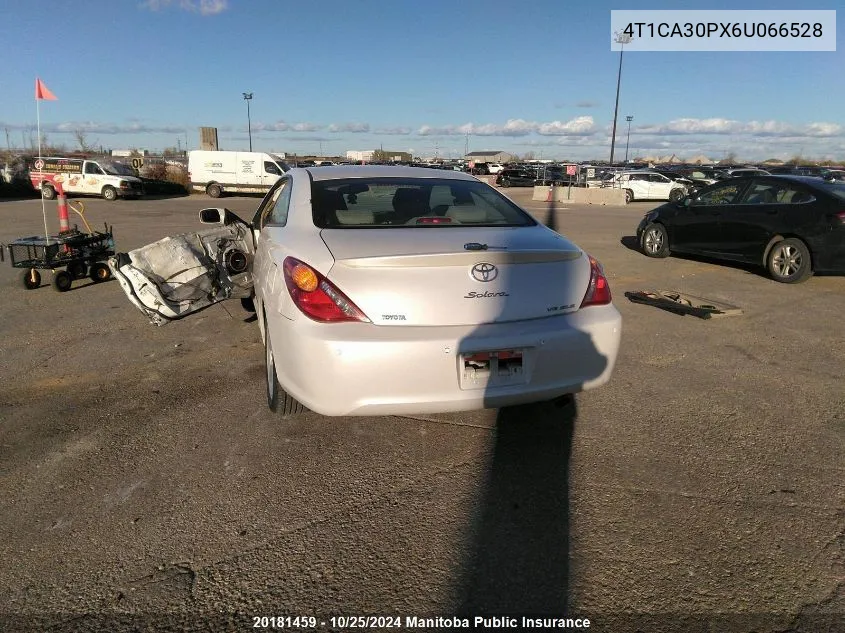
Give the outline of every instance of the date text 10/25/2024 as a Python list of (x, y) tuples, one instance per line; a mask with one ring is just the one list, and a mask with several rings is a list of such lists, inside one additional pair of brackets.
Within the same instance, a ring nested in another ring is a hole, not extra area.
[(464, 628), (480, 630), (514, 629), (525, 628), (574, 630), (589, 629), (591, 623), (588, 618), (542, 617), (521, 616), (517, 617), (500, 616), (492, 617), (476, 616), (471, 618), (457, 617), (379, 616), (333, 616), (326, 618), (318, 618), (314, 616), (252, 616), (252, 627), (258, 629), (289, 629), (312, 630), (321, 628), (338, 629), (390, 629), (421, 629), (442, 628), (447, 629)]

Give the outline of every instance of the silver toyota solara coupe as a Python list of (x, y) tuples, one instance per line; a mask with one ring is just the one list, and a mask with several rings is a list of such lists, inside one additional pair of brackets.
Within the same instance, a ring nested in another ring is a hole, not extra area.
[(541, 224), (494, 188), (465, 173), (396, 166), (342, 166), (291, 169), (271, 188), (249, 223), (225, 209), (203, 209), (199, 218), (211, 228), (162, 240), (111, 259), (108, 263), (130, 300), (158, 326), (181, 318), (223, 300), (237, 297), (255, 310), (265, 348), (268, 405), (271, 409), (291, 416), (307, 409), (329, 416), (447, 412), (499, 407), (552, 399), (605, 384), (612, 373), (620, 343), (621, 316), (612, 303), (608, 281), (599, 262), (570, 241)]

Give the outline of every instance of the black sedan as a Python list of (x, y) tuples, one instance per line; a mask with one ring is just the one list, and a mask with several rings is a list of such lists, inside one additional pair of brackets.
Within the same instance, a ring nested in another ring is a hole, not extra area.
[(637, 236), (642, 252), (649, 257), (666, 257), (672, 252), (694, 254), (714, 258), (763, 265), (775, 281), (787, 283), (802, 282), (815, 272), (845, 273), (845, 183), (829, 179), (789, 176), (760, 176), (723, 180), (699, 191), (695, 196), (661, 206), (647, 213), (637, 228)]

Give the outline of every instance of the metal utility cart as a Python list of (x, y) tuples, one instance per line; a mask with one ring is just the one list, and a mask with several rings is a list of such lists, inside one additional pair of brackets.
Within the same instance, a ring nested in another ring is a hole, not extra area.
[[(58, 292), (64, 292), (70, 289), (73, 281), (87, 276), (95, 282), (102, 282), (111, 278), (111, 272), (105, 260), (114, 254), (114, 242), (112, 230), (106, 225), (104, 232), (92, 231), (84, 233), (74, 229), (50, 237), (38, 236), (20, 238), (7, 245), (11, 261), (12, 267), (24, 269), (21, 279), (25, 289), (35, 289), (41, 285), (41, 275), (38, 270), (50, 269), (53, 273), (52, 285)], [(0, 260), (3, 260), (3, 249), (0, 247)]]

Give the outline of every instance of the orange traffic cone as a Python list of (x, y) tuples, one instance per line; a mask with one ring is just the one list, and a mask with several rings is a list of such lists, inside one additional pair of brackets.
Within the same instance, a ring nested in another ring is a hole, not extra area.
[(55, 183), (55, 188), (57, 193), (58, 213), (59, 219), (60, 233), (64, 233), (69, 231), (69, 220), (67, 200), (66, 195), (60, 183)]

